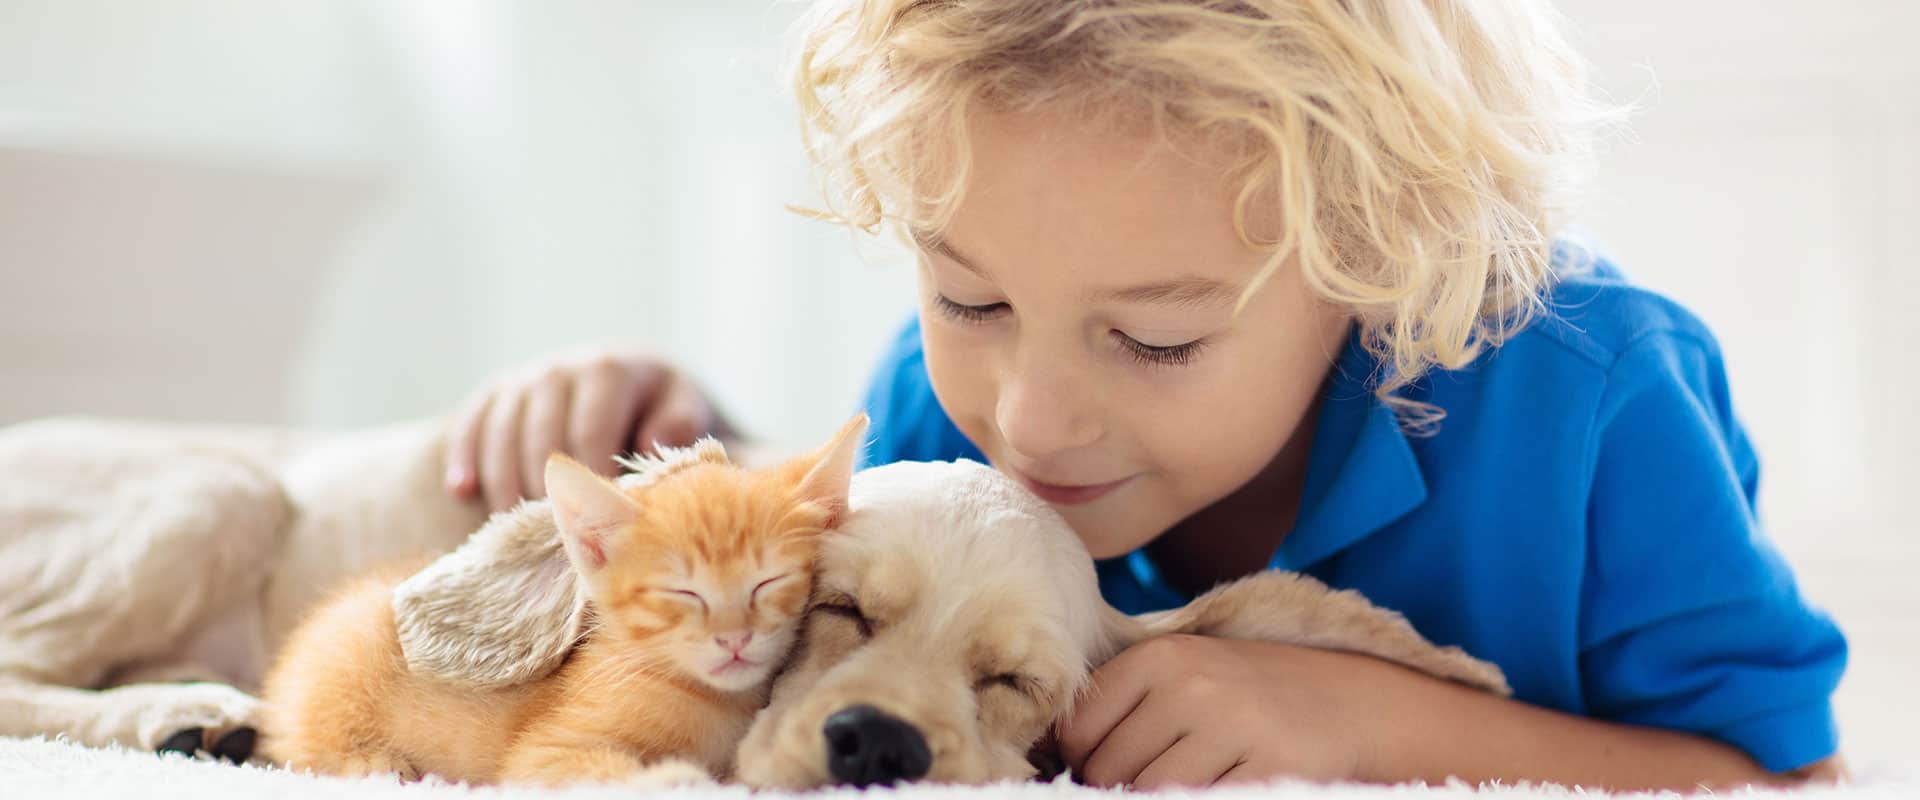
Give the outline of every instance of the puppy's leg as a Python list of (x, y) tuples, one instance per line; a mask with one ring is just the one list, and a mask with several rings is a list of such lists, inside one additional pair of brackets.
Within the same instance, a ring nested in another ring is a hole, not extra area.
[(148, 683), (196, 683), (200, 682), (223, 683), (222, 677), (210, 668), (188, 662), (159, 662), (125, 666), (116, 670), (107, 678), (106, 685), (114, 687)]
[(223, 755), (235, 756), (242, 740), (226, 741), (252, 729), (257, 700), (229, 686), (215, 683), (135, 684), (102, 691), (85, 690), (13, 680), (0, 682), (0, 736), (63, 735), (80, 744), (99, 747), (117, 745), (154, 751), (169, 743), (182, 750), (189, 744), (186, 733), (198, 730), (196, 749), (216, 749)]
[(1510, 687), (1498, 667), (1472, 657), (1457, 647), (1438, 648), (1419, 634), (1401, 614), (1375, 606), (1358, 593), (1348, 590), (1336, 591), (1309, 576), (1275, 571), (1257, 574), (1206, 593), (1184, 608), (1140, 617), (1150, 634), (1189, 633), (1226, 638), (1273, 642), (1359, 653), (1387, 660), (1437, 677), (1503, 695), (1510, 694)]
[(266, 470), (238, 455), (193, 447), (158, 433), (82, 421), (20, 425), (0, 432), (0, 587), (0, 716), (0, 733), (68, 737), (89, 745), (154, 749), (170, 741), (184, 749), (191, 737), (173, 738), (192, 729), (222, 734), (250, 724), (255, 701), (229, 685), (138, 683), (98, 694), (87, 690), (113, 685), (108, 676), (129, 664), (185, 661), (179, 650), (221, 613), (242, 604), (258, 604), (268, 561), (292, 512), (278, 484)]
[[(225, 724), (214, 726), (196, 726), (179, 730), (154, 748), (161, 752), (178, 752), (190, 755), (202, 752), (233, 763), (244, 763), (252, 757), (259, 736), (253, 720), (250, 715), (244, 719), (235, 719)], [(115, 671), (107, 685), (114, 687), (127, 687), (145, 684), (181, 684), (228, 685), (227, 678), (215, 670), (195, 663), (176, 662), (147, 664)]]

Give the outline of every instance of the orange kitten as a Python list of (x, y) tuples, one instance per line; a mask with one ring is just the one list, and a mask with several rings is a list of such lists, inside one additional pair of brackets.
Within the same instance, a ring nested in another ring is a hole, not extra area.
[(842, 515), (866, 418), (850, 421), (823, 450), (772, 470), (752, 471), (732, 465), (717, 445), (703, 442), (645, 486), (623, 490), (562, 455), (550, 459), (545, 477), (556, 524), (595, 624), (560, 670), (524, 685), (491, 691), (457, 686), (408, 672), (398, 640), (390, 600), (391, 588), (413, 570), (395, 570), (361, 579), (315, 613), (291, 635), (264, 682), (262, 751), (274, 761), (327, 774), (435, 774), (457, 782), (528, 781), (549, 784), (690, 776), (689, 761), (708, 776), (724, 776), (752, 715), (765, 704), (767, 679), (788, 653), (811, 586), (816, 538)]

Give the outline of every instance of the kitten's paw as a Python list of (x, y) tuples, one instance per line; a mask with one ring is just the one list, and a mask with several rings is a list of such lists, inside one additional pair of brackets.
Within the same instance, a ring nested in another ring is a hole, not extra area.
[(685, 786), (717, 785), (717, 781), (702, 767), (691, 762), (677, 759), (646, 765), (623, 781), (623, 785), (635, 788), (652, 789)]
[(368, 752), (343, 754), (325, 761), (308, 765), (311, 771), (343, 777), (355, 777), (394, 776), (401, 782), (412, 782), (420, 779), (421, 773), (407, 761), (387, 753)]

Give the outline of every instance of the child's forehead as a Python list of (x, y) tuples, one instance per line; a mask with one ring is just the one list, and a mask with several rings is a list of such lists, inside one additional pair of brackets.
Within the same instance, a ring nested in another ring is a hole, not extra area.
[(1176, 190), (1192, 197), (1211, 197), (1238, 188), (1235, 166), (1248, 158), (1247, 147), (1236, 138), (1200, 133), (1178, 123), (1156, 123), (1148, 111), (1087, 114), (1043, 109), (1021, 111), (980, 108), (967, 116), (964, 157), (970, 159), (969, 192), (977, 182), (1040, 173), (1054, 180), (1071, 179), (1086, 187)]
[(1085, 301), (1172, 302), (1178, 305), (1231, 304), (1270, 252), (1250, 245), (1234, 213), (1239, 187), (1219, 166), (1168, 154), (1106, 161), (1094, 156), (1051, 160), (983, 153), (944, 226), (913, 231), (912, 239), (928, 255), (930, 266), (957, 280), (976, 278), (1000, 285), (1039, 279), (1069, 287)]

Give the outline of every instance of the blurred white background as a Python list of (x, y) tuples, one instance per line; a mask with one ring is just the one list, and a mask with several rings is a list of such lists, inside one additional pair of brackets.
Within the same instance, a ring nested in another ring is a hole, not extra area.
[[(65, 412), (352, 427), (443, 411), (491, 372), (560, 346), (615, 337), (642, 341), (688, 366), (746, 429), (795, 445), (823, 436), (855, 406), (869, 366), (909, 306), (909, 274), (896, 257), (864, 258), (847, 233), (785, 213), (783, 204), (812, 200), (779, 72), (778, 43), (795, 9), (763, 0), (633, 2), (569, 0), (291, 3), (251, 0), (0, 0), (0, 423)], [(1765, 514), (1811, 594), (1832, 609), (1854, 637), (1856, 662), (1840, 700), (1851, 753), (1870, 764), (1917, 752), (1910, 722), (1920, 718), (1920, 526), (1900, 499), (1920, 480), (1915, 269), (1908, 254), (1920, 197), (1920, 8), (1910, 0), (1567, 0), (1562, 3), (1613, 96), (1642, 103), (1635, 139), (1610, 146), (1585, 226), (1632, 275), (1696, 308), (1722, 336), (1740, 409), (1763, 452)]]

